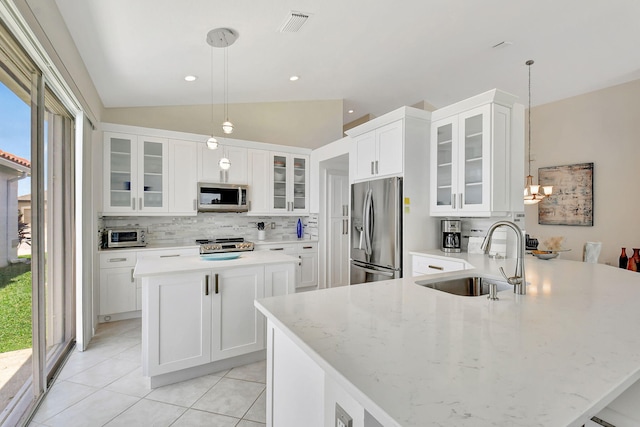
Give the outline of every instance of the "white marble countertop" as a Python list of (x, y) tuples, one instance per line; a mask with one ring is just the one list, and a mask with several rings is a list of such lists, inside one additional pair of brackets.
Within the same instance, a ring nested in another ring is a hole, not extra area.
[(195, 256), (184, 256), (177, 258), (164, 258), (160, 259), (152, 258), (148, 258), (138, 259), (134, 271), (134, 278), (155, 276), (174, 273), (194, 271), (201, 271), (225, 268), (244, 267), (252, 265), (277, 264), (278, 263), (298, 262), (298, 258), (283, 254), (266, 251), (253, 251), (249, 252), (241, 252), (239, 258), (228, 260), (209, 260), (201, 259), (199, 255)]
[(275, 239), (255, 240), (254, 245), (278, 244), (280, 243), (284, 244), (299, 243), (318, 243), (318, 238), (311, 239), (307, 238), (294, 239), (288, 238), (284, 239)]
[[(461, 297), (417, 285), (414, 281), (437, 276), (432, 275), (330, 289), (258, 300), (256, 306), (308, 354), (328, 374), (373, 414), (382, 414), (403, 426), (580, 426), (640, 378), (640, 274), (600, 264), (589, 264), (559, 259), (546, 261), (526, 257), (527, 295), (516, 295), (510, 290), (499, 292), (500, 301), (490, 301), (483, 297)], [(465, 260), (476, 269), (445, 273), (436, 277), (462, 276), (472, 272), (500, 278), (498, 267), (503, 266), (508, 274), (514, 270), (514, 259), (497, 260), (481, 255), (461, 254), (447, 255), (437, 250), (418, 253)]]

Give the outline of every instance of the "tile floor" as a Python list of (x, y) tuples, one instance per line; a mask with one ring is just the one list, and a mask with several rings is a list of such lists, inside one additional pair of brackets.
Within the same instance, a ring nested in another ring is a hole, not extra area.
[(141, 319), (123, 321), (101, 324), (87, 351), (72, 354), (29, 425), (34, 427), (43, 426), (87, 427), (96, 426), (165, 426), (254, 427), (265, 426), (266, 412), (266, 366), (264, 361), (251, 364), (151, 390), (145, 387), (141, 371)]

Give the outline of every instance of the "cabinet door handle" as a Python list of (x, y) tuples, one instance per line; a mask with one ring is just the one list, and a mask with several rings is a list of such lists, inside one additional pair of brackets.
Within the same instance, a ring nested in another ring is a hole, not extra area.
[(378, 163), (379, 163), (377, 159), (375, 162), (375, 173), (378, 174), (379, 172)]
[(143, 208), (143, 199), (141, 196), (139, 199), (139, 209), (142, 210)]
[(282, 248), (270, 248), (271, 251), (280, 251), (285, 249), (281, 247)]
[(224, 182), (224, 172), (225, 171), (221, 170), (219, 172), (219, 180), (221, 183)]
[(297, 257), (299, 258), (298, 265), (301, 266), (302, 264), (302, 257), (300, 256)]
[(371, 175), (374, 175), (374, 163), (375, 162), (371, 161)]
[(197, 209), (197, 201), (195, 198), (193, 201), (193, 210), (196, 211)]
[(111, 258), (107, 261), (110, 262), (122, 262), (126, 261), (126, 258), (124, 257), (120, 258)]
[(207, 275), (205, 277), (205, 295), (208, 296), (209, 294), (209, 285), (210, 277), (211, 276)]
[(313, 246), (303, 246), (303, 249), (313, 249)]
[(135, 199), (135, 197), (132, 197), (132, 202), (131, 207), (132, 205), (132, 210), (136, 210)]
[(168, 255), (161, 255), (160, 258), (166, 258), (175, 257), (179, 257), (182, 255), (178, 254), (172, 254)]
[(428, 268), (433, 269), (440, 270), (444, 270), (444, 268), (440, 266), (432, 265), (428, 265)]
[(219, 292), (219, 280), (217, 272), (215, 275), (214, 273), (214, 278), (215, 294), (218, 294)]
[(451, 193), (451, 197), (450, 200), (452, 205), (452, 209), (456, 209), (456, 195), (453, 193)]
[(135, 281), (133, 274), (134, 276), (134, 270), (132, 267), (131, 272), (131, 282), (134, 283)]
[(342, 234), (344, 234), (344, 235), (348, 234), (348, 221), (349, 220), (345, 219), (343, 221), (343, 227)]

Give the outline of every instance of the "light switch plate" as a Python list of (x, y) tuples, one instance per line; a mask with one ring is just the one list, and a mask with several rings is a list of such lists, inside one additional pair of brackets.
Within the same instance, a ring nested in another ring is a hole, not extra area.
[(335, 411), (335, 427), (353, 427), (353, 420), (343, 408), (336, 402)]

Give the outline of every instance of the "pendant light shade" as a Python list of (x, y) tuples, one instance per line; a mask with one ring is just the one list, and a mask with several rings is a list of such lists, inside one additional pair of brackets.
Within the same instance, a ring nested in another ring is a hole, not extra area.
[(224, 157), (220, 159), (219, 163), (219, 167), (223, 170), (229, 170), (231, 165), (231, 163), (229, 159), (225, 157)]
[(540, 191), (540, 185), (533, 183), (533, 177), (531, 174), (531, 67), (534, 63), (534, 60), (529, 60), (524, 63), (528, 66), (529, 80), (528, 89), (529, 87), (528, 129), (528, 173), (526, 180), (524, 191), (524, 204), (529, 205), (538, 203), (546, 197), (551, 195), (553, 190), (552, 186), (542, 186), (542, 194)]
[(222, 127), (224, 133), (227, 134), (231, 134), (233, 131), (233, 125), (230, 121), (226, 120), (228, 121), (223, 122)]
[(216, 138), (212, 136), (206, 141), (207, 147), (208, 149), (213, 150), (217, 149), (219, 145), (219, 144)]

